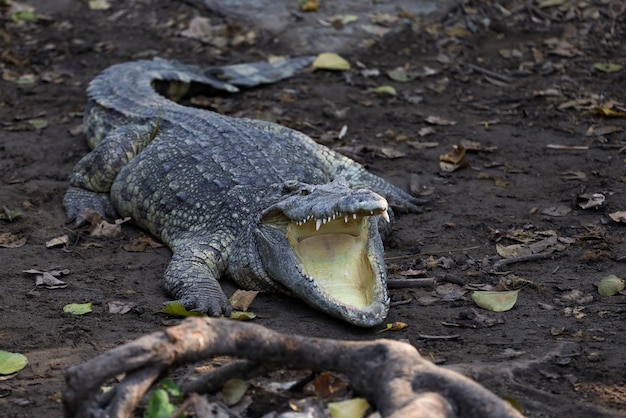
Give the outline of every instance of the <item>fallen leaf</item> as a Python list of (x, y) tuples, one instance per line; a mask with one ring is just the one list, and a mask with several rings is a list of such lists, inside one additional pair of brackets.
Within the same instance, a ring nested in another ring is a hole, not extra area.
[(123, 219), (117, 219), (114, 224), (112, 224), (103, 219), (91, 227), (90, 236), (97, 237), (118, 238), (121, 234), (121, 225), (131, 219), (130, 217), (127, 217)]
[(249, 307), (256, 297), (260, 291), (253, 291), (237, 289), (232, 295), (229, 300), (233, 309), (243, 311), (247, 311)]
[(626, 211), (616, 211), (618, 212), (613, 212), (608, 214), (608, 215), (613, 221), (622, 223), (626, 223)]
[(5, 233), (0, 233), (0, 247), (7, 248), (17, 248), (21, 247), (26, 244), (27, 238), (25, 237), (20, 238), (16, 235), (7, 232)]
[(129, 312), (137, 306), (137, 304), (133, 302), (125, 301), (110, 301), (106, 303), (110, 314), (125, 314)]
[(149, 399), (148, 404), (144, 413), (143, 418), (161, 418), (170, 417), (178, 409), (175, 405), (171, 403), (169, 395), (167, 391), (163, 389), (159, 388), (153, 391)]
[(554, 207), (551, 207), (545, 208), (540, 211), (541, 214), (543, 214), (556, 217), (561, 217), (566, 216), (573, 210), (569, 207), (565, 206), (558, 206)]
[(88, 0), (88, 5), (91, 10), (107, 10), (111, 8), (111, 4), (106, 0)]
[(604, 203), (605, 199), (604, 195), (600, 193), (595, 193), (591, 194), (582, 194), (577, 197), (577, 202), (578, 206), (584, 209), (596, 208), (600, 206)]
[(386, 95), (395, 96), (398, 94), (397, 93), (396, 89), (392, 86), (387, 85), (383, 85), (373, 89), (372, 92), (381, 95)]
[(36, 276), (35, 282), (35, 286), (40, 286), (42, 285), (48, 289), (60, 289), (65, 288), (68, 286), (66, 282), (56, 278), (57, 275), (55, 275), (50, 272), (42, 272), (42, 274)]
[(393, 159), (400, 158), (406, 156), (406, 153), (405, 153), (394, 147), (382, 147), (378, 150), (383, 154), (383, 156), (389, 159)]
[(207, 315), (206, 313), (189, 311), (182, 306), (179, 302), (174, 301), (166, 304), (164, 308), (156, 313), (163, 313), (168, 314), (173, 316), (188, 317), (206, 317)]
[(52, 239), (46, 242), (45, 244), (46, 248), (51, 248), (56, 246), (65, 245), (69, 242), (69, 237), (68, 235), (64, 235)]
[(598, 62), (593, 64), (593, 68), (602, 72), (609, 73), (620, 71), (623, 67), (622, 65), (613, 63), (602, 63)]
[(502, 312), (510, 310), (514, 306), (517, 301), (519, 290), (514, 290), (503, 292), (485, 291), (475, 291), (470, 295), (475, 303), (482, 308), (496, 312)]
[(229, 315), (229, 319), (241, 321), (245, 321), (255, 319), (257, 315), (252, 312), (236, 311), (232, 311), (230, 317)]
[(620, 292), (625, 288), (625, 284), (624, 280), (614, 275), (610, 275), (605, 277), (597, 284), (598, 292), (601, 296), (612, 296)]
[(305, 12), (313, 12), (318, 11), (319, 7), (319, 1), (317, 0), (302, 0), (300, 3), (300, 10), (304, 11)]
[(329, 372), (324, 372), (319, 374), (312, 382), (315, 395), (323, 399), (330, 399), (334, 397), (342, 396), (347, 392), (348, 386), (345, 380), (339, 376)]
[(129, 244), (122, 245), (122, 247), (125, 251), (132, 252), (145, 252), (148, 247), (154, 249), (164, 247), (164, 244), (155, 241), (150, 237), (140, 232), (140, 235), (132, 240)]
[(349, 62), (337, 54), (333, 53), (320, 53), (316, 58), (312, 64), (313, 68), (318, 69), (340, 71), (345, 71), (351, 68)]
[(22, 214), (19, 210), (13, 210), (6, 206), (2, 206), (2, 211), (0, 211), (0, 220), (5, 220), (11, 222), (17, 218)]
[(408, 327), (408, 324), (407, 324), (403, 322), (395, 322), (391, 323), (387, 323), (385, 328), (381, 330), (377, 331), (377, 333), (379, 333), (387, 331), (398, 331), (404, 329)]
[(27, 357), (19, 353), (15, 353), (2, 350), (0, 350), (0, 375), (9, 375), (17, 372), (23, 369), (28, 363)]
[(443, 117), (435, 116), (432, 115), (425, 118), (425, 121), (430, 124), (434, 125), (447, 126), (451, 126), (456, 124), (458, 122), (450, 120), (442, 118)]
[(596, 106), (593, 106), (590, 110), (593, 114), (606, 117), (617, 118), (626, 118), (626, 112), (612, 110), (612, 109), (606, 107)]
[(242, 379), (235, 378), (227, 381), (223, 386), (221, 392), (222, 399), (224, 403), (228, 406), (232, 406), (240, 402), (243, 397), (248, 389), (249, 385), (246, 381)]
[(92, 312), (92, 304), (90, 301), (89, 303), (79, 304), (68, 304), (63, 307), (63, 312), (70, 313), (76, 315), (83, 315)]
[(459, 164), (465, 155), (466, 149), (461, 145), (454, 145), (448, 153), (444, 154), (439, 157), (440, 162), (443, 162), (453, 164)]
[(370, 406), (368, 402), (363, 398), (353, 398), (345, 401), (333, 402), (327, 404), (331, 418), (360, 418), (364, 417), (366, 412)]
[(523, 244), (516, 244), (505, 246), (498, 243), (496, 246), (496, 251), (501, 257), (506, 258), (513, 258), (532, 254), (531, 249), (527, 245)]

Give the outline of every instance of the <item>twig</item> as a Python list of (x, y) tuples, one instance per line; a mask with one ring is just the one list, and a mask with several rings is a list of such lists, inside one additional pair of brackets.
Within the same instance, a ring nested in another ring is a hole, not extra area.
[(551, 253), (538, 253), (536, 254), (532, 254), (509, 258), (502, 259), (498, 261), (493, 264), (493, 269), (497, 271), (503, 266), (521, 262), (533, 261), (547, 259), (551, 258), (555, 255)]
[(512, 78), (506, 75), (500, 74), (495, 72), (473, 64), (467, 64), (470, 69), (476, 72), (478, 72), (488, 76), (499, 80), (505, 82), (510, 83), (512, 82)]

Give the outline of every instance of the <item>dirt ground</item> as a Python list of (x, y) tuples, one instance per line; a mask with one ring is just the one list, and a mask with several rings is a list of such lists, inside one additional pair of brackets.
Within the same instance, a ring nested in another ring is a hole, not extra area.
[[(407, 322), (405, 330), (377, 333), (378, 329), (359, 329), (322, 315), (285, 296), (260, 295), (250, 308), (259, 316), (255, 322), (281, 332), (342, 339), (391, 338), (410, 342), (426, 357), (469, 374), (497, 394), (518, 403), (528, 417), (626, 416), (625, 295), (599, 296), (595, 284), (608, 275), (624, 276), (625, 228), (608, 215), (626, 209), (624, 164), (626, 71), (593, 64), (626, 64), (625, 19), (623, 1), (598, 0), (539, 9), (538, 2), (468, 2), (441, 20), (402, 19), (382, 22), (396, 32), (359, 49), (342, 53), (353, 65), (349, 72), (306, 71), (292, 79), (235, 95), (198, 100), (201, 104), (227, 114), (268, 119), (293, 127), (360, 160), (372, 171), (407, 189), (433, 198), (422, 214), (397, 216), (393, 234), (385, 244), (390, 279), (435, 277), (434, 286), (392, 290), (394, 303), (387, 322)], [(0, 217), (0, 238), (26, 238), (25, 246), (0, 249), (0, 349), (22, 353), (30, 359), (27, 367), (15, 375), (0, 379), (0, 417), (62, 416), (60, 396), (65, 368), (173, 322), (172, 318), (156, 312), (168, 298), (160, 279), (171, 255), (166, 247), (131, 253), (121, 247), (140, 235), (140, 230), (125, 224), (120, 239), (97, 239), (67, 227), (61, 202), (72, 167), (89, 150), (79, 129), (88, 81), (111, 64), (157, 55), (203, 66), (249, 62), (293, 51), (249, 27), (207, 12), (197, 2), (115, 1), (109, 10), (92, 10), (86, 2), (56, 0), (33, 4), (40, 17), (33, 21), (4, 14), (0, 28)], [(469, 292), (489, 285), (521, 290), (513, 310), (496, 313), (475, 306)], [(219, 36), (218, 46), (180, 35), (194, 15), (208, 16), (214, 24), (229, 24)], [(52, 290), (37, 286), (28, 269), (69, 269), (66, 288)], [(473, 141), (456, 171), (445, 171), (439, 159), (464, 141)], [(93, 312), (81, 317), (62, 312), (64, 304), (93, 302)], [(514, 250), (541, 254), (525, 262), (495, 265)], [(137, 306), (125, 315), (110, 314), (108, 301), (131, 301)], [(596, 193), (606, 198), (601, 205), (583, 210), (585, 196)], [(47, 240), (69, 234), (69, 245), (46, 248)], [(387, 85), (395, 87), (397, 95), (376, 94), (372, 89)], [(386, 72), (401, 67), (394, 77), (409, 77), (407, 82), (391, 79)], [(287, 411), (286, 400), (271, 407)], [(228, 295), (235, 290), (233, 284), (223, 283)], [(337, 134), (345, 124), (348, 130), (341, 140)], [(12, 4), (0, 0), (5, 10)]]

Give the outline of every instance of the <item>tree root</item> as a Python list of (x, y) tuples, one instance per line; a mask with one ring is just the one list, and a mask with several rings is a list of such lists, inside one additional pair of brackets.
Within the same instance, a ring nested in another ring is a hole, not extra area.
[[(421, 358), (416, 349), (408, 344), (389, 340), (363, 341), (344, 341), (283, 335), (254, 324), (211, 318), (188, 318), (179, 325), (147, 335), (135, 341), (115, 348), (87, 362), (69, 368), (66, 374), (67, 387), (63, 394), (65, 417), (75, 417), (130, 416), (142, 397), (159, 375), (171, 367), (207, 359), (219, 355), (228, 355), (248, 359), (228, 366), (221, 376), (232, 376), (237, 370), (250, 375), (246, 365), (258, 373), (277, 368), (308, 369), (315, 371), (332, 371), (345, 374), (356, 391), (376, 406), (382, 417), (398, 418), (445, 417), (518, 418), (522, 416), (508, 404), (472, 380), (453, 371), (441, 368)], [(110, 391), (103, 395), (100, 389), (106, 381), (122, 373), (126, 373), (126, 377)]]

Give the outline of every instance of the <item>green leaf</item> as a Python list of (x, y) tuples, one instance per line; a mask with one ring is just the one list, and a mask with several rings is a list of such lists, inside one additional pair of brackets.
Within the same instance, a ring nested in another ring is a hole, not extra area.
[(171, 403), (167, 391), (163, 389), (157, 389), (151, 395), (146, 409), (143, 416), (145, 418), (168, 418), (177, 410), (176, 406)]
[(222, 398), (225, 404), (229, 406), (235, 405), (242, 399), (246, 392), (249, 386), (247, 382), (241, 379), (234, 378), (227, 381), (224, 385), (221, 392)]
[(30, 11), (21, 11), (14, 13), (10, 16), (14, 22), (25, 21), (36, 21), (38, 17), (37, 16), (34, 12)]
[(393, 86), (386, 85), (382, 86), (381, 86), (374, 89), (373, 92), (377, 94), (386, 95), (396, 96), (397, 95), (397, 91), (396, 90)]
[(475, 303), (482, 308), (496, 312), (502, 312), (510, 310), (515, 305), (518, 296), (519, 290), (514, 290), (512, 291), (497, 292), (495, 291), (474, 291), (471, 296)]
[(28, 363), (28, 359), (23, 355), (19, 353), (14, 353), (6, 351), (0, 350), (0, 374), (7, 375), (15, 373), (23, 369)]
[(360, 418), (364, 417), (366, 412), (370, 406), (366, 399), (362, 398), (356, 398), (348, 400), (328, 403), (329, 412), (332, 418)]
[(614, 275), (610, 275), (603, 278), (597, 285), (598, 289), (598, 293), (603, 296), (612, 296), (622, 291), (625, 287), (625, 282), (620, 278)]
[(609, 73), (620, 71), (623, 67), (622, 65), (613, 63), (602, 63), (598, 62), (593, 64), (593, 67), (597, 70), (602, 72)]
[(161, 310), (157, 313), (165, 313), (173, 316), (188, 317), (206, 317), (207, 314), (199, 312), (194, 312), (186, 310), (179, 302), (170, 302)]
[(79, 304), (68, 304), (63, 307), (63, 311), (67, 313), (70, 313), (76, 315), (83, 315), (92, 312), (92, 304), (90, 301), (89, 303)]
[(176, 397), (181, 397), (182, 393), (179, 386), (171, 379), (167, 378), (168, 379), (164, 379), (161, 383), (161, 387), (168, 392), (171, 396)]

